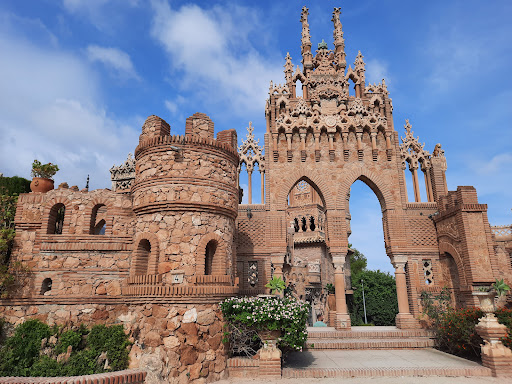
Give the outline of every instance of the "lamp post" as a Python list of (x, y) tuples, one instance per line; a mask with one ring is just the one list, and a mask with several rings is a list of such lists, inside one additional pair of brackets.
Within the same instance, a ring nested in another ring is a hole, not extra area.
[(366, 309), (365, 300), (364, 285), (364, 281), (365, 280), (361, 279), (362, 288), (363, 302), (364, 315), (365, 319), (365, 324), (367, 324), (367, 318)]

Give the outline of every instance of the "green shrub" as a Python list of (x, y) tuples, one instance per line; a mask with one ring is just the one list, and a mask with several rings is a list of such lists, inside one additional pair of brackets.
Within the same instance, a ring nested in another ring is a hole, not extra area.
[(479, 308), (471, 308), (450, 310), (443, 314), (440, 319), (438, 327), (436, 330), (436, 340), (438, 347), (442, 350), (452, 354), (465, 357), (471, 355), (480, 356), (480, 346), (483, 342), (482, 338), (475, 332), (475, 327), (479, 320), (484, 314)]
[(502, 341), (507, 347), (512, 349), (512, 309), (509, 309), (501, 308), (497, 310), (496, 310), (495, 314), (498, 319), (498, 321), (502, 324), (506, 325), (508, 331), (508, 335), (506, 337), (502, 338)]
[(47, 338), (52, 334), (49, 326), (37, 320), (29, 320), (16, 327), (14, 335), (6, 340), (5, 344), (0, 351), (0, 376), (27, 376), (34, 362), (38, 359), (41, 346), (41, 342), (43, 338)]
[[(90, 331), (84, 326), (66, 330), (59, 334), (59, 327), (55, 326), (51, 328), (38, 320), (29, 320), (15, 328), (15, 334), (6, 340), (5, 344), (0, 350), (0, 376), (73, 376), (91, 374), (125, 369), (128, 367), (129, 345), (128, 337), (124, 332), (122, 325), (107, 327), (103, 325), (94, 326)], [(53, 334), (57, 339), (56, 345), (46, 344), (45, 355), (41, 355), (42, 338), (49, 338)], [(68, 346), (72, 346), (71, 355), (67, 361), (57, 362), (57, 356), (68, 351)], [(105, 366), (105, 361), (100, 361), (99, 356), (106, 351), (108, 366)]]
[(63, 332), (59, 337), (56, 345), (54, 350), (57, 355), (66, 352), (70, 345), (74, 351), (78, 350), (81, 343), (84, 335), (88, 334), (88, 330), (82, 324), (79, 329), (75, 330), (71, 329)]
[(108, 327), (101, 325), (96, 325), (91, 330), (87, 339), (88, 341), (88, 346), (97, 353), (97, 357), (103, 352), (107, 352), (107, 357), (112, 370), (119, 370), (127, 368), (129, 352), (127, 348), (130, 344), (127, 336), (124, 332), (123, 325), (116, 325)]

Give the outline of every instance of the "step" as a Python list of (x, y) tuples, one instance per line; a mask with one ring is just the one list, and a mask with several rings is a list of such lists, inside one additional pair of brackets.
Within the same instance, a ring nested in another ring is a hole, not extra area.
[(310, 350), (340, 349), (401, 349), (424, 348), (429, 348), (434, 346), (434, 340), (429, 338), (398, 338), (394, 339), (390, 338), (382, 339), (372, 339), (348, 338), (336, 339), (307, 339), (305, 349)]
[(378, 367), (374, 368), (284, 368), (282, 371), (282, 378), (324, 378), (341, 377), (345, 378), (356, 377), (399, 377), (404, 376), (408, 377), (421, 376), (465, 376), (492, 376), (492, 372), (489, 368), (481, 367), (466, 367), (462, 368), (450, 367), (439, 367), (417, 368), (404, 367), (400, 368)]
[(430, 331), (419, 329), (403, 330), (393, 327), (353, 327), (351, 330), (341, 331), (330, 328), (319, 330), (308, 327), (308, 340), (319, 339), (354, 339), (358, 338), (363, 339), (383, 339), (390, 338), (394, 339), (399, 338), (433, 338), (434, 334)]

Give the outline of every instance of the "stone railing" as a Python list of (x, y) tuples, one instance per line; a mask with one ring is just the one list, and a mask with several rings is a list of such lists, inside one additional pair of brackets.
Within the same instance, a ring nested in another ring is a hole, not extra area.
[(66, 377), (0, 377), (0, 384), (94, 384), (144, 384), (147, 373), (139, 370), (125, 370), (121, 371), (100, 374)]
[(493, 233), (497, 240), (507, 240), (512, 239), (512, 225), (503, 225), (501, 226), (492, 226), (491, 229), (492, 233)]

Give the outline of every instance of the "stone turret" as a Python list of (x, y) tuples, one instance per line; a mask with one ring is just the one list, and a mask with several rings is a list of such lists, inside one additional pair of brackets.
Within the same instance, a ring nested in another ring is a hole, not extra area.
[[(214, 124), (206, 114), (197, 113), (186, 120), (185, 136), (170, 136), (167, 123), (152, 115), (142, 128), (145, 139), (141, 141), (135, 152), (136, 172), (132, 187), (133, 209), (137, 217), (135, 239), (134, 261), (130, 273), (131, 281), (135, 283), (147, 275), (153, 275), (165, 285), (179, 282), (186, 285), (193, 285), (199, 281), (203, 284), (222, 284), (232, 286), (234, 282), (233, 252), (232, 247), (238, 206), (236, 132), (232, 130), (219, 132), (217, 140), (213, 138)], [(146, 132), (161, 133), (151, 135)], [(154, 126), (158, 129), (147, 129)]]

